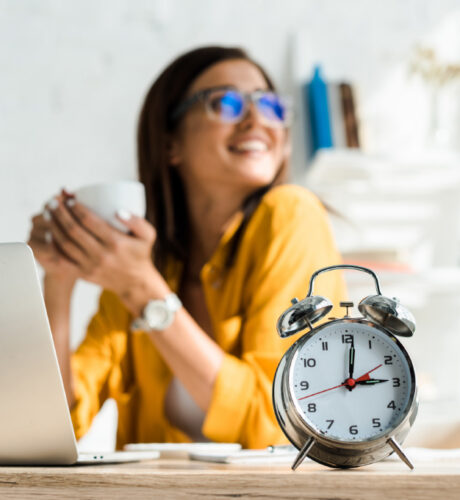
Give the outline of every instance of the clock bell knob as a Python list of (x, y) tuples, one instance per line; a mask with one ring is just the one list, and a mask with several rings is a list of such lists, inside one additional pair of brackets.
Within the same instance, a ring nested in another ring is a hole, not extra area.
[(351, 309), (354, 305), (354, 303), (352, 302), (340, 302), (340, 307), (344, 307), (346, 308), (346, 312), (345, 317), (347, 317), (349, 316), (348, 311), (350, 307)]
[(291, 298), (291, 302), (293, 305), (299, 302), (299, 301), (295, 296), (292, 300)]

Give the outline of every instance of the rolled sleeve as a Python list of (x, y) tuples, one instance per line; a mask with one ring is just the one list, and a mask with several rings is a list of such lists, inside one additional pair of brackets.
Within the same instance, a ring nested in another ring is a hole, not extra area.
[(202, 431), (204, 435), (213, 441), (222, 442), (235, 442), (239, 440), (246, 415), (246, 413), (241, 410), (249, 408), (255, 389), (256, 383), (255, 374), (248, 364), (232, 355), (226, 354), (216, 380), (210, 405), (208, 409)]

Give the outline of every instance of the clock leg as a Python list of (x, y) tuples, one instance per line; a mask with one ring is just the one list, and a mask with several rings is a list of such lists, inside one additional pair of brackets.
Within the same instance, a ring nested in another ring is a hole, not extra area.
[(296, 458), (291, 468), (294, 470), (301, 464), (308, 454), (313, 445), (314, 445), (315, 441), (313, 438), (310, 438), (301, 449), (296, 457)]
[(402, 449), (395, 439), (391, 438), (388, 441), (388, 443), (403, 462), (412, 470), (414, 469), (414, 466), (409, 459), (404, 453)]

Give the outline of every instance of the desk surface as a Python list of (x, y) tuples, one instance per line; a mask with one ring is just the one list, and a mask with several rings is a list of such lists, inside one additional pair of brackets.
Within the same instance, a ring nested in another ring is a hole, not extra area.
[(233, 496), (255, 498), (290, 498), (353, 499), (357, 500), (398, 498), (424, 500), (431, 499), (458, 500), (460, 493), (460, 459), (442, 460), (435, 462), (415, 462), (415, 470), (411, 471), (400, 461), (387, 461), (357, 469), (343, 470), (333, 470), (311, 462), (304, 463), (293, 473), (289, 465), (251, 466), (214, 464), (182, 460), (162, 460), (127, 464), (60, 467), (0, 467), (0, 498), (18, 498), (25, 499), (40, 496), (47, 499), (76, 498), (139, 498), (152, 497), (165, 499), (176, 498), (196, 499)]

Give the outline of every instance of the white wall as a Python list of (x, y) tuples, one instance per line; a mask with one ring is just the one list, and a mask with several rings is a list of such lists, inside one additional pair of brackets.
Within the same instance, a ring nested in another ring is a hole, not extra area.
[[(383, 68), (386, 61), (406, 56), (411, 46), (433, 32), (460, 10), (459, 0), (386, 0), (353, 0), (345, 2), (338, 0), (236, 0), (232, 1), (216, 0), (81, 0), (77, 2), (53, 0), (0, 0), (0, 158), (1, 172), (0, 195), (2, 207), (0, 215), (0, 239), (5, 240), (25, 238), (30, 213), (40, 209), (45, 199), (62, 186), (74, 187), (97, 180), (135, 176), (135, 155), (134, 132), (137, 114), (143, 95), (154, 78), (170, 60), (181, 52), (198, 45), (213, 43), (242, 45), (267, 67), (283, 90), (291, 90), (294, 58), (295, 73), (307, 74), (315, 52), (324, 53), (324, 44), (342, 56), (347, 42), (354, 50), (349, 53), (351, 66), (375, 71), (376, 53)], [(313, 55), (303, 46), (300, 57), (305, 57), (305, 70), (299, 71), (299, 53), (290, 51), (300, 31), (302, 43), (314, 47)], [(5, 207), (14, 207), (14, 213), (5, 212)], [(337, 68), (328, 67), (331, 74), (337, 73)], [(375, 147), (381, 149), (382, 138)], [(382, 71), (375, 76), (382, 80)]]
[[(0, 242), (27, 239), (30, 215), (41, 210), (45, 201), (64, 185), (70, 189), (95, 181), (135, 177), (135, 128), (139, 107), (146, 90), (165, 65), (181, 52), (203, 44), (243, 45), (267, 68), (284, 92), (293, 90), (300, 76), (308, 74), (316, 53), (323, 54), (326, 46), (330, 57), (330, 73), (345, 73), (343, 61), (348, 55), (351, 66), (368, 75), (368, 85), (385, 80), (384, 65), (406, 58), (414, 44), (436, 34), (446, 24), (459, 17), (459, 0), (295, 0), (92, 0), (66, 1), (52, 0), (0, 0)], [(74, 301), (72, 331), (73, 344), (79, 341), (98, 292), (95, 287), (80, 284)], [(370, 151), (384, 152), (389, 133), (394, 126), (391, 116), (371, 106), (365, 116), (371, 129)], [(300, 135), (296, 132), (295, 157), (298, 171), (304, 167)], [(410, 124), (404, 122), (403, 130), (410, 129)], [(346, 52), (347, 43), (354, 49)]]

